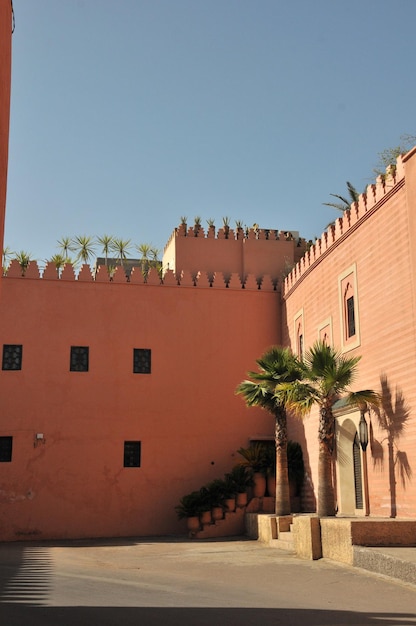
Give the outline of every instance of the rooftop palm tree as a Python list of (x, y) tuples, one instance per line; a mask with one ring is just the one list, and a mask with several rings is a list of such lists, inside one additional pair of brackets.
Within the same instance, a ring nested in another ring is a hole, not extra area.
[(357, 365), (361, 357), (345, 357), (334, 348), (322, 342), (316, 342), (306, 354), (302, 365), (303, 377), (292, 382), (283, 382), (278, 384), (275, 391), (276, 397), (279, 401), (283, 402), (297, 414), (303, 416), (309, 413), (313, 405), (317, 405), (319, 409), (319, 424), (318, 433), (319, 449), (318, 472), (318, 502), (317, 511), (319, 516), (335, 516), (335, 498), (332, 477), (332, 466), (334, 445), (335, 423), (333, 412), (333, 406), (336, 400), (342, 396), (348, 405), (360, 407), (366, 403), (375, 406), (379, 405), (379, 395), (371, 390), (352, 392), (349, 388), (357, 373)]
[(61, 271), (65, 265), (71, 261), (67, 258), (65, 258), (62, 254), (56, 253), (58, 254), (53, 255), (48, 262), (52, 263), (55, 265), (58, 277), (60, 277)]
[(349, 209), (351, 204), (355, 202), (358, 202), (359, 198), (359, 193), (351, 183), (348, 181), (346, 182), (349, 198), (344, 198), (346, 197), (336, 194), (329, 194), (332, 196), (339, 199), (341, 202), (339, 203), (335, 202), (327, 203), (323, 203), (324, 205), (329, 206), (335, 208), (343, 213), (347, 209)]
[(289, 349), (276, 346), (266, 351), (256, 362), (259, 368), (259, 372), (247, 372), (252, 380), (244, 380), (237, 388), (236, 393), (243, 396), (247, 406), (258, 406), (269, 412), (275, 418), (276, 474), (276, 496), (275, 511), (277, 515), (285, 515), (290, 513), (290, 502), (287, 457), (287, 421), (285, 399), (275, 395), (276, 384), (290, 383), (301, 378), (301, 366), (295, 355)]
[(22, 251), (15, 253), (15, 257), (14, 257), (18, 262), (20, 266), (22, 274), (22, 276), (24, 276), (28, 267), (30, 263), (33, 259), (31, 257), (31, 253), (22, 250)]
[(62, 237), (61, 240), (58, 240), (58, 245), (65, 259), (69, 259), (69, 252), (73, 252), (74, 250), (74, 245), (73, 240), (69, 237)]
[(75, 261), (77, 262), (88, 263), (95, 252), (95, 243), (94, 238), (90, 236), (83, 235), (81, 236), (76, 236), (73, 242), (73, 249), (77, 254)]
[(112, 249), (113, 240), (114, 240), (113, 236), (104, 235), (100, 237), (97, 237), (97, 241), (100, 246), (105, 257), (105, 266), (109, 265), (108, 264), (108, 258), (109, 254)]
[(120, 264), (124, 271), (124, 260), (126, 260), (129, 252), (131, 248), (131, 239), (126, 240), (121, 238), (113, 238), (113, 241), (111, 245), (111, 250), (115, 252), (117, 260)]
[(151, 265), (151, 260), (152, 248), (150, 244), (143, 243), (135, 247), (141, 256), (140, 263), (142, 274), (146, 278), (149, 272)]
[(2, 261), (3, 272), (4, 274), (7, 270), (8, 264), (14, 253), (13, 252), (10, 248), (11, 247), (7, 246), (3, 248), (2, 257)]

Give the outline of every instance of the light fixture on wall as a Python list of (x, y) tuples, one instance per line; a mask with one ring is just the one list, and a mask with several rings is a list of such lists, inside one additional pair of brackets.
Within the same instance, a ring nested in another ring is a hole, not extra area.
[(366, 452), (368, 444), (368, 426), (365, 417), (365, 413), (367, 412), (368, 408), (366, 403), (364, 403), (359, 405), (360, 413), (360, 420), (358, 426), (358, 431), (360, 443), (363, 453), (363, 463), (364, 483), (365, 505), (365, 515), (368, 516), (370, 512), (369, 493), (368, 477), (367, 462), (367, 456)]
[(34, 439), (34, 446), (35, 448), (42, 444), (45, 444), (46, 441), (43, 433), (36, 433)]
[(361, 447), (364, 452), (366, 451), (368, 444), (368, 426), (365, 417), (365, 413), (367, 410), (367, 404), (360, 406), (360, 413), (359, 432), (359, 438)]

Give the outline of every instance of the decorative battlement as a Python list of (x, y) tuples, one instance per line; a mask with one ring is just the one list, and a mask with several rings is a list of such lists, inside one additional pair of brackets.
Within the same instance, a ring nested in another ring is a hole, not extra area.
[(118, 267), (110, 272), (106, 266), (99, 266), (96, 271), (91, 269), (89, 265), (84, 264), (76, 276), (73, 266), (67, 263), (61, 271), (57, 269), (54, 263), (48, 262), (42, 273), (36, 261), (31, 261), (24, 271), (17, 260), (12, 260), (4, 275), (4, 279), (16, 278), (24, 280), (30, 280), (35, 279), (60, 282), (69, 281), (80, 283), (90, 282), (94, 283), (123, 284), (148, 286), (192, 287), (236, 290), (241, 289), (250, 290), (277, 291), (277, 281), (272, 279), (268, 274), (257, 277), (252, 274), (242, 277), (237, 273), (219, 273), (197, 272), (194, 277), (190, 272), (181, 272), (181, 276), (176, 276), (173, 270), (166, 271), (162, 278), (156, 269), (151, 269), (145, 274), (138, 268), (133, 268), (127, 277), (124, 268)]
[(188, 227), (187, 224), (181, 224), (179, 227), (175, 228), (165, 247), (165, 251), (175, 237), (193, 237), (213, 239), (227, 239), (231, 241), (248, 239), (249, 240), (297, 241), (299, 246), (303, 243), (306, 247), (306, 240), (299, 238), (299, 231), (285, 231), (274, 229), (262, 229), (255, 226), (248, 228), (239, 228), (233, 229), (230, 227), (221, 227), (217, 231), (215, 226), (210, 226), (206, 231), (201, 225), (195, 225), (192, 227)]
[(385, 175), (377, 177), (375, 184), (370, 184), (364, 193), (360, 195), (359, 201), (351, 204), (350, 208), (344, 211), (343, 216), (339, 218), (323, 232), (322, 236), (313, 243), (284, 280), (283, 291), (285, 297), (305, 276), (337, 245), (356, 230), (359, 224), (382, 206), (403, 185), (405, 179), (404, 164), (407, 155), (398, 156), (396, 166), (388, 167)]

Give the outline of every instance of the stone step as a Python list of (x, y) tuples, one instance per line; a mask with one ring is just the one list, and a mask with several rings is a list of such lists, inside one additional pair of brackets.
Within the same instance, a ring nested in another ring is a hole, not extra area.
[(232, 536), (243, 535), (245, 532), (245, 507), (238, 507), (235, 512), (226, 512), (223, 519), (215, 521), (214, 523), (204, 524), (202, 529), (191, 535), (193, 539), (202, 539)]
[(278, 534), (278, 539), (292, 544), (293, 547), (294, 538), (293, 535), (291, 531), (280, 531)]
[(398, 547), (394, 548), (384, 547), (371, 547), (353, 546), (353, 565), (356, 567), (416, 586), (416, 546), (410, 547)]
[(272, 541), (270, 544), (274, 547), (293, 553), (295, 552), (294, 548), (293, 539), (289, 541), (282, 539), (279, 538)]

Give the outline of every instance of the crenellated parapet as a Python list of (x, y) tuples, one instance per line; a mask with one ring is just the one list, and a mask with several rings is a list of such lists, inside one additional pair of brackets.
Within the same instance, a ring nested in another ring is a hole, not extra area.
[(369, 185), (364, 193), (359, 196), (358, 202), (352, 203), (349, 209), (345, 210), (342, 217), (336, 219), (314, 244), (309, 245), (305, 253), (285, 278), (283, 286), (283, 292), (286, 296), (305, 275), (337, 245), (355, 231), (357, 227), (384, 204), (404, 183), (405, 172), (404, 167), (405, 155), (397, 158), (396, 166), (388, 167), (385, 175), (378, 176), (375, 183)]
[(121, 266), (110, 269), (104, 265), (94, 269), (86, 264), (82, 265), (77, 274), (71, 264), (65, 265), (62, 269), (58, 269), (54, 263), (48, 262), (42, 272), (36, 261), (31, 261), (27, 268), (23, 269), (17, 260), (12, 260), (4, 275), (4, 279), (17, 278), (23, 280), (34, 280), (82, 283), (105, 283), (109, 285), (121, 284), (147, 287), (151, 286), (168, 287), (182, 287), (239, 290), (244, 289), (250, 291), (256, 290), (263, 291), (276, 291), (278, 287), (277, 282), (267, 274), (258, 277), (251, 274), (242, 277), (238, 273), (206, 272), (198, 272), (194, 274), (183, 271), (180, 275), (176, 275), (173, 270), (166, 271), (162, 277), (156, 269), (151, 269), (144, 274), (140, 268), (133, 268), (129, 277)]
[(239, 228), (233, 229), (230, 227), (222, 227), (217, 229), (214, 225), (205, 230), (202, 226), (197, 226), (189, 227), (185, 224), (181, 224), (179, 227), (175, 228), (165, 247), (165, 250), (174, 238), (179, 237), (218, 239), (222, 240), (226, 239), (231, 241), (248, 239), (249, 240), (292, 241), (296, 239), (297, 243), (306, 241), (299, 238), (298, 232), (293, 231), (286, 231), (275, 229), (264, 229), (254, 226), (250, 228)]

